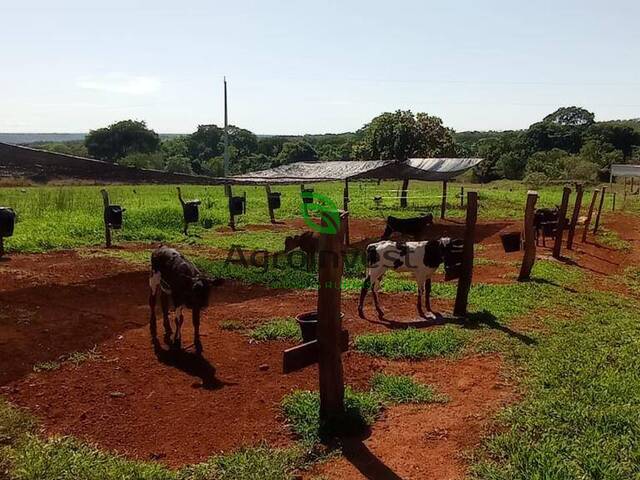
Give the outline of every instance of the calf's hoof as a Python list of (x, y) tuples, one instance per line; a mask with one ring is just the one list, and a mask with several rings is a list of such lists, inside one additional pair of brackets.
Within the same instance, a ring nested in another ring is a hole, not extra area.
[(201, 343), (199, 342), (195, 342), (194, 346), (195, 348), (195, 352), (197, 355), (201, 355), (203, 351), (203, 348)]

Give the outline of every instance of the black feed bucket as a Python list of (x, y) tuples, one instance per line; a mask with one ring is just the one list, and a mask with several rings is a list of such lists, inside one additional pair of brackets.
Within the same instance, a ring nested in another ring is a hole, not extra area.
[(507, 253), (519, 251), (521, 247), (521, 232), (514, 232), (512, 233), (501, 234), (500, 237), (502, 242), (503, 248)]
[(275, 210), (280, 208), (281, 206), (281, 193), (279, 192), (271, 192), (268, 197), (269, 207), (270, 209)]
[(310, 189), (306, 189), (302, 190), (302, 193), (303, 203), (308, 204), (314, 203), (313, 202), (313, 197), (314, 189), (312, 188), (308, 188)]
[[(318, 315), (316, 311), (296, 315), (296, 318), (301, 330), (303, 344), (317, 339), (317, 335)], [(340, 316), (341, 320), (345, 315), (341, 312)]]
[(183, 210), (184, 219), (186, 223), (197, 223), (199, 220), (199, 206), (201, 202), (198, 200), (189, 201), (184, 203)]
[(6, 207), (0, 207), (0, 237), (11, 237), (13, 234), (15, 223), (15, 219), (16, 215), (13, 209)]
[(459, 278), (461, 273), (464, 241), (460, 239), (452, 239), (450, 249), (445, 254), (444, 263), (445, 277), (445, 281), (453, 280)]
[(235, 196), (229, 198), (229, 206), (230, 214), (235, 216), (237, 215), (241, 215), (245, 213), (245, 197)]
[(118, 205), (109, 205), (105, 210), (104, 214), (106, 222), (109, 227), (114, 229), (118, 229), (122, 228), (123, 218), (123, 213), (125, 209)]

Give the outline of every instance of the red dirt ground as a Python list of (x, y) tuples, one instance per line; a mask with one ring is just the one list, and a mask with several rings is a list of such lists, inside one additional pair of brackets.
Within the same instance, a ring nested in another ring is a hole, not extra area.
[[(0, 264), (0, 392), (13, 402), (30, 409), (41, 419), (45, 433), (72, 434), (134, 458), (159, 460), (171, 466), (200, 461), (214, 454), (265, 441), (271, 445), (287, 445), (293, 440), (278, 411), (282, 397), (295, 388), (316, 389), (317, 373), (315, 366), (289, 375), (281, 375), (282, 350), (292, 344), (285, 342), (249, 343), (243, 333), (219, 329), (220, 321), (233, 320), (248, 326), (276, 316), (289, 316), (315, 308), (316, 292), (277, 290), (228, 282), (203, 317), (203, 360), (188, 352), (173, 356), (162, 349), (154, 352), (148, 331), (147, 274), (146, 269), (107, 257), (88, 258), (71, 251), (40, 255), (16, 255)], [(455, 361), (438, 359), (419, 362), (389, 362), (348, 351), (344, 356), (346, 382), (364, 389), (374, 372), (382, 370), (403, 373), (433, 384), (452, 399), (447, 404), (390, 408), (373, 428), (368, 440), (348, 442), (344, 457), (316, 467), (313, 472), (334, 478), (458, 479), (465, 475), (465, 462), (459, 453), (477, 444), (498, 408), (514, 399), (514, 389), (501, 378), (499, 356), (474, 356)], [(498, 233), (519, 227), (510, 221), (478, 226), (479, 256), (499, 263), (477, 265), (473, 280), (484, 282), (511, 282), (517, 273), (520, 254), (503, 254)], [(567, 260), (603, 276), (622, 271), (630, 257), (602, 246), (579, 243)], [(75, 365), (67, 364), (50, 373), (32, 373), (33, 365), (71, 352), (88, 350), (96, 344), (103, 359)], [(358, 319), (354, 295), (343, 297), (344, 325), (352, 334), (386, 327)], [(382, 302), (396, 319), (415, 318), (414, 295), (383, 295)], [(609, 214), (606, 226), (627, 236), (639, 231), (637, 217)], [(380, 233), (381, 222), (352, 221), (352, 238), (374, 237)], [(460, 236), (463, 225), (447, 221), (436, 232)], [(435, 302), (435, 310), (449, 310), (450, 302)], [(191, 329), (187, 321), (183, 339), (190, 344)]]

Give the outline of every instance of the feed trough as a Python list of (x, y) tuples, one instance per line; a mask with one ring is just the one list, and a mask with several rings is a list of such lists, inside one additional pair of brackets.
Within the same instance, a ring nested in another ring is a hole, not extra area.
[(246, 196), (233, 196), (229, 198), (229, 208), (231, 215), (241, 215), (246, 213)]
[[(300, 314), (296, 316), (296, 320), (300, 327), (303, 341), (303, 344), (317, 339), (318, 313), (315, 311)], [(340, 315), (341, 320), (344, 316), (342, 312)]]
[(511, 233), (501, 234), (500, 236), (504, 251), (508, 253), (513, 252), (519, 251), (521, 247), (521, 232), (513, 232)]

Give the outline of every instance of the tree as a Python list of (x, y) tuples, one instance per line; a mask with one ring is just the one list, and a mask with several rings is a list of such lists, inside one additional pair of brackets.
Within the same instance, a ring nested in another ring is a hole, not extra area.
[(564, 126), (588, 126), (594, 123), (595, 115), (584, 108), (572, 106), (573, 107), (562, 107), (543, 118), (543, 122)]
[(435, 157), (450, 156), (455, 154), (455, 146), (452, 130), (444, 127), (440, 118), (423, 113), (414, 114), (410, 111), (397, 110), (396, 112), (386, 112), (376, 117), (362, 129), (362, 140), (354, 145), (352, 152), (356, 158), (365, 159), (392, 159), (403, 160), (413, 157)]
[(113, 162), (132, 153), (150, 153), (158, 150), (160, 143), (160, 138), (156, 132), (147, 128), (144, 121), (125, 120), (113, 124), (107, 127), (95, 130), (91, 130), (85, 139), (85, 145), (89, 154), (95, 158)]
[(169, 157), (166, 161), (166, 171), (172, 173), (182, 173), (189, 174), (193, 173), (191, 167), (191, 160), (187, 157), (175, 156), (173, 157)]
[(159, 152), (153, 153), (132, 153), (118, 160), (117, 163), (124, 166), (128, 166), (138, 168), (148, 168), (156, 170), (165, 170), (165, 162), (163, 154)]
[(258, 144), (257, 153), (265, 155), (271, 157), (275, 157), (279, 154), (282, 149), (283, 145), (287, 140), (285, 137), (275, 136), (271, 136), (267, 137), (263, 137), (258, 140)]
[(280, 153), (278, 155), (276, 160), (278, 165), (287, 164), (300, 161), (314, 161), (318, 160), (318, 155), (315, 149), (308, 142), (302, 141), (298, 141), (294, 142), (285, 142)]
[(551, 149), (553, 150), (536, 152), (530, 156), (527, 162), (526, 171), (527, 174), (538, 172), (545, 174), (548, 179), (560, 179), (564, 177), (565, 167), (565, 161), (569, 156), (566, 151), (559, 149)]
[(248, 130), (231, 125), (229, 125), (228, 129), (229, 145), (233, 146), (237, 149), (239, 157), (245, 157), (253, 154), (258, 151), (258, 140), (255, 134)]
[(223, 130), (216, 125), (212, 124), (210, 125), (199, 125), (196, 131), (187, 137), (186, 141), (187, 153), (188, 157), (194, 160), (198, 159), (203, 161), (223, 154)]

